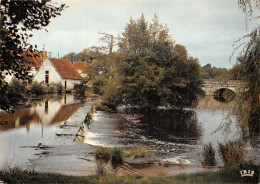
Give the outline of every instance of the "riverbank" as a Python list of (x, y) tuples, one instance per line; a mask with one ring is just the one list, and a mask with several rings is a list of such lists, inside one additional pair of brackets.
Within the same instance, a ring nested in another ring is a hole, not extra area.
[(22, 170), (17, 168), (12, 169), (8, 172), (0, 171), (0, 183), (38, 183), (71, 183), (75, 184), (77, 183), (84, 184), (82, 183), (95, 184), (118, 184), (124, 184), (128, 183), (135, 184), (174, 184), (205, 183), (209, 184), (210, 183), (259, 183), (259, 166), (251, 165), (247, 165), (247, 168), (251, 168), (251, 171), (254, 170), (253, 176), (246, 176), (242, 177), (240, 172), (244, 164), (239, 165), (233, 166), (221, 169), (219, 171), (211, 172), (199, 172), (191, 174), (180, 174), (175, 176), (169, 177), (145, 177), (137, 175), (130, 176), (106, 175), (77, 176), (71, 176), (54, 173), (39, 173), (35, 171)]

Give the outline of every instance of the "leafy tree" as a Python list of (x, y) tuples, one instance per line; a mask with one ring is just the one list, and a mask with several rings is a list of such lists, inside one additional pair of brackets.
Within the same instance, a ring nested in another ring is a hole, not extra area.
[(225, 68), (223, 68), (211, 67), (211, 64), (207, 64), (201, 68), (201, 73), (203, 78), (205, 79), (209, 79), (224, 80), (230, 80), (232, 79), (231, 72), (231, 71)]
[(76, 53), (72, 52), (67, 54), (62, 57), (63, 59), (67, 59), (71, 61), (73, 63), (79, 61), (83, 61), (87, 63), (92, 63), (94, 59), (98, 60), (101, 58), (99, 57), (105, 54), (106, 47), (100, 47), (92, 46), (92, 47), (85, 49), (82, 51), (78, 53)]
[(244, 136), (247, 137), (250, 129), (256, 126), (260, 126), (260, 113), (259, 115), (260, 109), (260, 39), (258, 35), (257, 36), (257, 31), (253, 31), (250, 35), (251, 39), (249, 43), (247, 43), (245, 47), (246, 49), (240, 59), (240, 66), (239, 75), (246, 83), (246, 90), (239, 94), (239, 98), (237, 109), (237, 113), (239, 122), (243, 130)]
[[(255, 29), (250, 33), (246, 35), (238, 40), (239, 44), (235, 49), (235, 51), (243, 47), (240, 53), (241, 56), (239, 60), (240, 62), (241, 68), (239, 72), (240, 77), (247, 83), (247, 90), (239, 94), (238, 103), (236, 107), (236, 112), (238, 116), (238, 121), (242, 129), (244, 138), (247, 138), (251, 129), (259, 129), (260, 123), (260, 78), (260, 39), (259, 32), (260, 26), (259, 21)], [(259, 12), (260, 8), (260, 0), (252, 0), (254, 1), (246, 0), (242, 0), (237, 2), (247, 18), (259, 20), (259, 17), (254, 17), (254, 10)], [(241, 43), (243, 38), (246, 38), (246, 41)]]
[(73, 63), (80, 60), (76, 53), (72, 52), (70, 53), (69, 53), (63, 56), (62, 59), (66, 59)]
[(137, 21), (130, 19), (130, 22), (126, 26), (124, 31), (119, 39), (119, 54), (123, 57), (120, 61), (118, 71), (121, 76), (121, 90), (124, 103), (131, 104), (136, 104), (145, 108), (154, 108), (160, 106), (171, 106), (179, 108), (189, 107), (196, 104), (197, 96), (201, 91), (199, 87), (201, 83), (200, 71), (200, 67), (197, 59), (188, 56), (187, 49), (183, 46), (175, 43), (170, 37), (168, 28), (159, 23), (158, 16), (155, 15), (152, 23), (148, 24), (143, 14)]
[[(1, 20), (0, 29), (0, 34), (1, 32), (0, 41), (0, 87), (1, 101), (0, 108), (6, 110), (10, 109), (12, 105), (9, 97), (15, 94), (5, 81), (5, 75), (12, 74), (19, 79), (25, 80), (28, 78), (28, 74), (27, 70), (29, 69), (22, 54), (25, 51), (29, 51), (29, 53), (33, 53), (34, 49), (33, 45), (29, 44), (27, 40), (30, 37), (32, 37), (32, 34), (28, 34), (28, 31), (44, 29), (42, 28), (46, 27), (50, 23), (50, 19), (60, 15), (60, 12), (64, 10), (66, 4), (62, 4), (61, 6), (57, 7), (50, 3), (50, 0), (41, 0), (28, 1), (24, 0), (18, 1), (4, 0), (0, 0), (0, 22)], [(34, 48), (37, 48), (36, 44)], [(29, 54), (31, 57), (35, 57)]]
[(231, 68), (230, 72), (231, 78), (234, 80), (242, 80), (241, 71), (242, 67), (241, 69), (241, 64), (236, 64)]
[(93, 59), (92, 63), (88, 64), (87, 69), (86, 67), (86, 72), (88, 75), (89, 79), (92, 84), (93, 91), (98, 94), (103, 95), (104, 93), (108, 93), (108, 90), (105, 89), (108, 89), (113, 84), (117, 77), (118, 76), (117, 71), (117, 62), (119, 57), (117, 53), (107, 54), (103, 53), (99, 53), (99, 55), (96, 55), (95, 59)]
[[(259, 130), (260, 122), (260, 68), (260, 39), (259, 32), (260, 26), (259, 22), (255, 25), (255, 29), (248, 34), (243, 37), (238, 39), (237, 43), (238, 47), (235, 47), (234, 52), (241, 49), (240, 56), (238, 60), (240, 67), (238, 77), (245, 81), (246, 87), (247, 89), (243, 91), (238, 94), (238, 100), (236, 104), (234, 112), (235, 112), (238, 118), (238, 122), (242, 130), (242, 135), (245, 140), (249, 139), (250, 132)], [(255, 17), (254, 13), (255, 11), (259, 12), (260, 8), (260, 0), (242, 0), (237, 2), (241, 9), (245, 14), (246, 18), (250, 20), (259, 20), (259, 16)], [(242, 41), (245, 39), (247, 41)]]

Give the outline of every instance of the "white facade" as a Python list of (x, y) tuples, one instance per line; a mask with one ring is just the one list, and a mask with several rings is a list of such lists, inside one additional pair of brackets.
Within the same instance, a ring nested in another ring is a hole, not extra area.
[[(63, 87), (65, 90), (69, 90), (73, 89), (74, 84), (78, 84), (82, 81), (81, 80), (67, 79), (63, 79), (57, 71), (49, 59), (47, 58), (43, 63), (43, 64), (38, 71), (35, 76), (33, 80), (33, 81), (37, 81), (39, 83), (52, 83), (56, 84), (61, 83)], [(46, 79), (47, 78), (49, 79)]]
[[(9, 75), (5, 75), (4, 81), (8, 83), (9, 84), (12, 82), (13, 78), (17, 78), (12, 74), (7, 74)], [(33, 78), (37, 72), (38, 71), (34, 68), (36, 67), (30, 67), (32, 68), (28, 71), (28, 75), (32, 77)], [(2, 72), (5, 73), (7, 73), (7, 71)]]

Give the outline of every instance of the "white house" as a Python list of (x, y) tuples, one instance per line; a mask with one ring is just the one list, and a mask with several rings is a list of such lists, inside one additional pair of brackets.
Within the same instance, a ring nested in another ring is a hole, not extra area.
[(36, 81), (40, 83), (43, 82), (47, 84), (51, 83), (55, 83), (56, 84), (61, 83), (65, 90), (70, 90), (73, 88), (74, 84), (78, 84), (81, 82), (82, 78), (77, 72), (72, 65), (69, 60), (63, 59), (47, 58), (43, 61), (42, 65), (38, 71), (35, 75), (33, 81)]

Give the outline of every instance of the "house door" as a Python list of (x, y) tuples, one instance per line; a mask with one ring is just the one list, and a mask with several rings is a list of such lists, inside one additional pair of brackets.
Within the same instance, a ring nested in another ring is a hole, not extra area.
[(65, 86), (64, 84), (65, 90), (66, 92), (67, 86), (67, 81), (65, 81)]
[(48, 84), (49, 84), (49, 71), (46, 71), (45, 74), (45, 83)]

